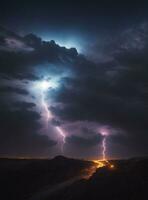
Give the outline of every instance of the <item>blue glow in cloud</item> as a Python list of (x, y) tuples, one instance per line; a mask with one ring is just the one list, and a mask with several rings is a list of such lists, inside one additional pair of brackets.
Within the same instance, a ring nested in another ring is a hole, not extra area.
[(65, 32), (61, 34), (56, 32), (47, 32), (45, 33), (40, 33), (42, 39), (46, 41), (49, 41), (54, 40), (59, 46), (69, 48), (67, 49), (72, 48), (76, 48), (78, 52), (78, 53), (82, 53), (83, 51), (84, 42), (84, 38), (78, 34), (76, 32), (75, 36), (74, 33), (72, 34), (68, 32), (66, 34)]

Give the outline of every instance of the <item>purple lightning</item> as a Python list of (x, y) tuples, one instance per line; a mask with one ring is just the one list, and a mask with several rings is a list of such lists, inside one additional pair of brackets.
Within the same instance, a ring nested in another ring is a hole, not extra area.
[(47, 124), (46, 129), (48, 129), (49, 118), (50, 120), (51, 118), (52, 117), (50, 112), (48, 108), (48, 106), (45, 99), (45, 92), (43, 91), (41, 95), (41, 99), (42, 105), (44, 109), (45, 112), (43, 113), (45, 113), (43, 117), (44, 117), (46, 121), (46, 126)]
[[(41, 91), (41, 102), (44, 109), (44, 113), (43, 117), (45, 118), (46, 123), (46, 127), (47, 131), (48, 129), (49, 120), (50, 122), (53, 118), (53, 116), (48, 107), (48, 105), (46, 101), (46, 92), (49, 88), (53, 88), (56, 87), (55, 83), (44, 80), (44, 81), (38, 83), (38, 87)], [(57, 126), (55, 128), (57, 132), (58, 132), (62, 139), (62, 143), (61, 150), (63, 154), (64, 151), (64, 145), (66, 141), (66, 136), (64, 132), (61, 127)]]
[(102, 142), (102, 146), (101, 144), (102, 148), (102, 160), (105, 161), (107, 160), (106, 156), (107, 144), (107, 138), (109, 134), (107, 130), (105, 128), (101, 128), (100, 131), (100, 132), (103, 137)]
[(61, 128), (57, 126), (56, 129), (58, 131), (62, 138), (62, 143), (61, 150), (63, 154), (64, 151), (64, 145), (66, 141), (66, 136)]
[(102, 141), (102, 160), (106, 160), (106, 136), (105, 136)]

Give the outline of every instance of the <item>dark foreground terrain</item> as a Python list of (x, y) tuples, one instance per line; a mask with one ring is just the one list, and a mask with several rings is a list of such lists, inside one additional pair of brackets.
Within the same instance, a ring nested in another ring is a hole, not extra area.
[(111, 168), (107, 166), (102, 168), (98, 168), (96, 172), (88, 179), (86, 179), (87, 171), (92, 170), (94, 166), (93, 162), (71, 159), (59, 156), (51, 160), (43, 160), (15, 159), (0, 159), (0, 199), (5, 200), (5, 199), (14, 200), (84, 200), (100, 200), (98, 199), (107, 200), (144, 200), (148, 199), (148, 159), (144, 158), (138, 159), (112, 161), (114, 168)]

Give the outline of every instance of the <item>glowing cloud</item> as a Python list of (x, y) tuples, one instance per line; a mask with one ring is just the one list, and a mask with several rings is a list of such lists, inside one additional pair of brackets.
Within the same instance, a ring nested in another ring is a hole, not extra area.
[(46, 79), (42, 81), (38, 81), (36, 84), (36, 88), (40, 90), (42, 91), (40, 92), (44, 92), (51, 88), (55, 88), (58, 87), (58, 84), (56, 80), (50, 79), (52, 80), (46, 80)]
[(47, 81), (45, 80), (41, 82), (40, 85), (40, 86), (43, 91), (49, 90), (48, 89), (50, 85), (51, 84)]
[(81, 41), (84, 41), (80, 38), (78, 37), (74, 38), (76, 37), (68, 37), (68, 35), (65, 39), (64, 37), (59, 38), (59, 34), (58, 36), (55, 36), (55, 33), (52, 35), (43, 36), (43, 38), (45, 41), (49, 41), (54, 40), (59, 46), (68, 48), (68, 49), (72, 48), (76, 48), (79, 53), (82, 53), (82, 45), (79, 44), (84, 43)]

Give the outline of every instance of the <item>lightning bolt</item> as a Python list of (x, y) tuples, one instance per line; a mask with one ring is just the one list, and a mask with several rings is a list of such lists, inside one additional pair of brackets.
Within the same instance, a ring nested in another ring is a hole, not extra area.
[[(49, 122), (53, 117), (51, 112), (50, 111), (48, 107), (48, 105), (46, 101), (46, 95), (45, 91), (42, 91), (41, 98), (42, 105), (44, 109), (44, 114), (45, 112), (44, 116), (46, 123), (46, 128), (48, 131), (48, 126)], [(66, 136), (64, 132), (61, 127), (57, 126), (55, 128), (56, 130), (60, 135), (62, 139), (62, 141), (61, 152), (64, 153), (64, 145), (66, 141)]]
[(64, 145), (66, 141), (66, 137), (63, 131), (60, 127), (57, 126), (56, 129), (58, 131), (62, 138), (62, 143), (61, 150), (63, 154), (64, 151)]
[(52, 117), (52, 116), (48, 108), (48, 106), (45, 99), (46, 95), (45, 92), (42, 92), (41, 97), (42, 106), (43, 106), (45, 113), (44, 111), (45, 114), (44, 116), (46, 123), (47, 128), (46, 126), (47, 130), (48, 129), (48, 125), (49, 121)]
[(105, 161), (106, 159), (106, 141), (107, 137), (105, 135), (102, 141), (102, 160)]
[(102, 148), (102, 159), (103, 161), (107, 161), (106, 155), (107, 145), (107, 137), (109, 136), (109, 132), (107, 128), (100, 128), (99, 131), (103, 138), (102, 141), (101, 150)]

